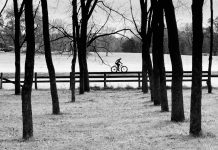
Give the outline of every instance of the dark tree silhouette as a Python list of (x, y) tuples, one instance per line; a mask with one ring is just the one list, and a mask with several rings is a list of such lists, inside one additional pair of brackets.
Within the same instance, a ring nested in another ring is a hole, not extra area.
[(32, 88), (33, 78), (34, 66), (35, 46), (34, 26), (33, 6), (33, 1), (31, 0), (26, 0), (24, 1), (25, 5), (25, 17), (26, 33), (27, 49), (26, 53), (25, 70), (24, 84), (22, 90), (22, 106), (23, 126), (23, 139), (27, 140), (28, 139), (32, 137), (33, 137), (33, 130), (32, 113), (31, 98)]
[(169, 111), (168, 102), (167, 94), (166, 81), (165, 69), (164, 56), (164, 18), (163, 9), (163, 5), (161, 0), (159, 0), (158, 3), (158, 19), (159, 25), (158, 29), (160, 38), (159, 42), (160, 46), (159, 45), (158, 60), (159, 58), (158, 62), (160, 78), (160, 94), (161, 100), (160, 98), (161, 104), (161, 111), (166, 112), (164, 111)]
[(50, 86), (52, 101), (52, 113), (54, 114), (58, 114), (60, 113), (59, 102), (57, 89), (56, 82), (55, 71), (52, 59), (51, 52), (50, 40), (49, 29), (49, 24), (48, 11), (47, 0), (41, 0), (42, 11), (43, 27), (43, 37), (44, 41), (45, 57), (48, 70), (49, 74), (50, 82)]
[(203, 16), (202, 11), (204, 0), (192, 0), (192, 17), (193, 25), (192, 23), (193, 34), (192, 63), (192, 78), (191, 97), (191, 101), (190, 120), (190, 134), (194, 135), (195, 136), (199, 136), (201, 133), (201, 110), (202, 86), (202, 55), (203, 35), (203, 29), (202, 24)]
[(211, 77), (211, 73), (212, 61), (213, 50), (213, 46), (214, 40), (213, 42), (214, 38), (214, 33), (213, 35), (214, 31), (214, 26), (213, 28), (214, 23), (213, 8), (213, 0), (210, 0), (210, 9), (211, 13), (210, 24), (210, 49), (209, 58), (208, 73), (208, 79), (207, 83), (208, 89), (208, 93), (212, 93)]
[(21, 4), (20, 10), (18, 7), (18, 3), (17, 0), (13, 0), (14, 9), (15, 25), (15, 37), (14, 41), (15, 49), (15, 95), (19, 95), (20, 93), (20, 51), (22, 44), (21, 45), (21, 41), (20, 34), (21, 36), (20, 24), (21, 14), (22, 16), (24, 5), (24, 0)]
[(73, 57), (71, 65), (71, 84), (70, 82), (71, 86), (70, 86), (71, 88), (71, 102), (75, 102), (75, 69), (77, 54), (77, 37), (79, 37), (79, 26), (78, 22), (77, 9), (77, 0), (72, 0), (72, 5), (73, 9), (72, 14), (73, 32), (73, 46), (71, 45), (72, 50), (73, 54)]
[(159, 14), (160, 16), (158, 5), (159, 5), (157, 0), (152, 0), (151, 3), (151, 4), (153, 11), (152, 23), (153, 41), (152, 47), (153, 65), (153, 87), (155, 92), (154, 99), (154, 105), (160, 105), (160, 98), (161, 100), (160, 93), (160, 80), (159, 63), (159, 50), (161, 47), (161, 40), (163, 40), (161, 36), (162, 35), (159, 26)]
[(150, 10), (150, 14), (148, 13), (147, 6), (148, 8), (147, 3), (148, 3), (147, 0), (140, 0), (141, 16), (141, 32), (139, 32), (141, 37), (142, 45), (142, 90), (145, 94), (146, 93), (148, 92), (147, 75), (148, 73), (149, 77), (150, 83), (151, 99), (153, 100), (153, 79), (152, 64), (150, 56), (149, 47), (150, 49), (151, 37), (152, 34), (151, 29), (151, 17), (148, 17), (152, 15), (152, 10)]
[[(86, 90), (86, 92), (90, 91), (89, 82), (88, 72), (87, 59), (86, 60), (87, 55), (86, 51), (87, 45), (87, 34), (88, 22), (97, 4), (98, 0), (91, 0), (83, 1), (85, 0), (80, 0), (81, 8), (81, 24), (82, 25), (78, 26), (80, 31), (79, 37), (75, 37), (77, 38), (78, 58), (79, 59), (80, 77), (80, 94), (83, 94)], [(78, 16), (78, 13), (77, 14)]]
[(174, 6), (172, 0), (164, 0), (163, 4), (164, 8), (166, 21), (168, 32), (168, 43), (171, 61), (172, 67), (172, 107), (171, 120), (174, 121), (178, 122), (179, 121), (184, 121), (185, 117), (184, 115), (183, 98), (182, 80), (183, 78), (183, 68), (182, 61), (179, 49), (178, 31), (175, 14)]

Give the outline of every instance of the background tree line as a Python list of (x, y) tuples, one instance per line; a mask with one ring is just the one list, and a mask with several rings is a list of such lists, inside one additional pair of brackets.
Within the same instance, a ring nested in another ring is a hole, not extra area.
[[(99, 52), (123, 52), (138, 53), (142, 52), (141, 45), (141, 41), (137, 37), (131, 36), (127, 38), (118, 36), (111, 35), (109, 36), (101, 37), (95, 41), (95, 43), (91, 45), (87, 50), (93, 52), (96, 50)], [(70, 44), (71, 40), (63, 34), (65, 33), (59, 29), (60, 27), (66, 31), (70, 29), (66, 29), (65, 24), (61, 19), (56, 19), (51, 21), (50, 22), (50, 32), (52, 52), (60, 53), (67, 52), (71, 52), (70, 48)], [(0, 18), (0, 48), (4, 48), (13, 47), (14, 43), (13, 44), (14, 38), (15, 22), (13, 8), (8, 8), (3, 14)], [(179, 41), (180, 51), (182, 55), (192, 55), (192, 24), (187, 23), (185, 26), (181, 27), (178, 33), (179, 35)], [(36, 30), (35, 28), (36, 44), (36, 51), (40, 53), (44, 53), (43, 45), (42, 30), (42, 25), (41, 21), (43, 16), (38, 11), (35, 16), (35, 24)], [(204, 27), (203, 31), (204, 35), (203, 48), (203, 54), (209, 54), (210, 48), (210, 26)], [(218, 55), (218, 16), (214, 20), (214, 44), (213, 55)], [(169, 55), (168, 43), (167, 28), (164, 31), (164, 53)], [(25, 34), (24, 32), (25, 28), (24, 21), (24, 14), (21, 17), (21, 34)], [(22, 51), (25, 51), (27, 45), (23, 44)], [(210, 24), (210, 18), (208, 22)], [(25, 36), (20, 36), (23, 38)]]

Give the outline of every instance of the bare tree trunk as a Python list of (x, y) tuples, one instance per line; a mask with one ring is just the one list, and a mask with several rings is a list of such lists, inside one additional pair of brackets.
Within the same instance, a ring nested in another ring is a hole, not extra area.
[(163, 6), (161, 1), (159, 0), (158, 3), (158, 12), (159, 20), (158, 18), (159, 25), (159, 29), (158, 29), (160, 33), (158, 34), (160, 34), (159, 38), (160, 36), (159, 43), (160, 41), (159, 55), (158, 60), (159, 58), (159, 65), (160, 81), (160, 89), (161, 105), (161, 111), (166, 112), (164, 111), (169, 111), (168, 102), (167, 94), (166, 81), (165, 69), (164, 58), (164, 21)]
[(153, 68), (151, 59), (150, 55), (150, 51), (149, 51), (151, 44), (152, 34), (151, 21), (151, 17), (149, 17), (148, 29), (147, 33), (146, 44), (147, 48), (146, 49), (146, 59), (145, 59), (147, 64), (147, 68), (149, 77), (150, 84), (151, 100), (152, 101), (154, 101), (154, 95), (156, 94), (154, 90), (153, 74)]
[[(147, 48), (147, 19), (148, 14), (147, 11), (147, 0), (143, 1), (145, 0), (140, 0), (141, 12), (141, 30), (142, 46), (142, 92), (144, 93), (148, 93), (148, 84), (147, 79), (148, 67), (148, 63), (146, 61), (146, 56), (147, 52), (146, 54)], [(149, 53), (148, 54), (149, 56)]]
[(25, 17), (26, 31), (27, 47), (26, 56), (25, 67), (25, 71), (24, 84), (22, 90), (22, 106), (23, 126), (23, 139), (27, 140), (28, 139), (32, 137), (33, 137), (33, 128), (32, 113), (31, 98), (32, 86), (33, 78), (34, 66), (35, 46), (34, 26), (33, 7), (33, 1), (31, 0), (25, 0)]
[(190, 120), (190, 134), (194, 135), (195, 136), (199, 136), (201, 133), (201, 110), (202, 86), (202, 55), (203, 35), (203, 29), (202, 24), (203, 16), (202, 11), (204, 0), (193, 0), (192, 3), (192, 13), (193, 27), (192, 25), (193, 33), (193, 43), (192, 62), (192, 78), (191, 97), (191, 101)]
[(158, 59), (159, 54), (159, 50), (161, 47), (160, 38), (160, 33), (158, 25), (158, 18), (159, 20), (158, 11), (158, 4), (157, 0), (152, 0), (153, 16), (152, 22), (153, 38), (152, 52), (153, 60), (153, 85), (155, 93), (154, 98), (154, 105), (160, 105), (160, 98), (161, 100), (160, 93), (160, 80), (159, 63), (159, 57)]
[(86, 49), (87, 48), (86, 44), (87, 38), (87, 24), (88, 26), (87, 18), (86, 14), (83, 14), (83, 16), (81, 28), (81, 35), (78, 42), (79, 42), (78, 45), (79, 43), (78, 50), (79, 57), (80, 73), (80, 94), (83, 94), (84, 92), (88, 92), (90, 91), (89, 84), (88, 68), (87, 66)]
[(80, 88), (79, 92), (80, 94), (84, 94), (85, 90), (85, 86), (84, 88), (85, 85), (84, 76), (84, 63), (83, 58), (84, 60), (83, 54), (84, 56), (83, 52), (82, 48), (83, 49), (80, 39), (78, 42), (77, 40), (78, 44), (78, 58), (79, 62), (80, 74), (80, 86), (79, 90)]
[(15, 23), (15, 39), (14, 43), (15, 47), (15, 95), (20, 95), (20, 13), (18, 9), (18, 5), (17, 0), (13, 0), (14, 9)]
[(77, 10), (77, 0), (72, 0), (73, 11), (72, 12), (73, 14), (72, 15), (73, 31), (73, 50), (72, 48), (73, 53), (73, 57), (71, 67), (71, 84), (70, 82), (71, 86), (70, 86), (71, 88), (71, 102), (75, 102), (75, 82), (76, 84), (75, 77), (75, 69), (77, 54), (77, 39), (79, 35), (78, 36), (79, 29), (78, 25)]
[(51, 52), (50, 42), (49, 27), (48, 11), (47, 0), (41, 0), (42, 11), (43, 27), (43, 35), (45, 50), (45, 54), (46, 62), (49, 74), (50, 82), (50, 86), (52, 101), (52, 113), (55, 114), (59, 114), (60, 112), (59, 102), (57, 89), (56, 82), (55, 71), (52, 59)]
[(89, 92), (90, 90), (89, 81), (89, 77), (88, 70), (87, 59), (85, 55), (84, 62), (84, 88), (85, 92)]
[(172, 66), (172, 105), (171, 120), (174, 121), (178, 122), (180, 121), (184, 121), (185, 117), (184, 115), (183, 98), (182, 80), (183, 78), (183, 68), (182, 61), (179, 49), (178, 31), (175, 14), (174, 8), (172, 0), (166, 0), (163, 2), (165, 14), (168, 32), (169, 45), (169, 49)]
[(212, 63), (213, 47), (213, 41), (214, 37), (213, 32), (214, 32), (213, 27), (213, 20), (214, 22), (213, 15), (213, 0), (210, 0), (210, 6), (211, 14), (211, 18), (210, 22), (211, 20), (210, 33), (210, 51), (209, 58), (208, 73), (208, 79), (207, 83), (208, 89), (208, 93), (212, 93), (211, 77), (211, 71)]
[(76, 98), (75, 97), (75, 82), (76, 84), (75, 77), (75, 70), (76, 60), (77, 54), (75, 53), (77, 53), (76, 49), (74, 49), (76, 47), (73, 47), (74, 54), (73, 55), (72, 63), (71, 68), (71, 84), (70, 82), (71, 86), (70, 85), (71, 89), (71, 102), (75, 102)]

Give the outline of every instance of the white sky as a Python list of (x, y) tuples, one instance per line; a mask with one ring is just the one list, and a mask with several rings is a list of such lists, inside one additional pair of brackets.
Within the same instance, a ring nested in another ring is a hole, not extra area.
[[(49, 4), (50, 12), (51, 15), (50, 18), (61, 18), (65, 20), (66, 21), (68, 21), (70, 16), (70, 7), (69, 5), (70, 1), (68, 0), (49, 0)], [(184, 6), (177, 9), (176, 10), (176, 15), (178, 23), (179, 26), (183, 26), (184, 24), (188, 22), (190, 23), (191, 21), (191, 0), (183, 0), (181, 1), (187, 5), (187, 6), (184, 7)], [(112, 5), (117, 8), (124, 10), (126, 13), (130, 10), (129, 7), (129, 0), (104, 0), (106, 1), (111, 5)], [(209, 6), (209, 0), (205, 0), (204, 11), (203, 13), (204, 17), (204, 25), (206, 25), (207, 21), (210, 17)], [(140, 16), (139, 5), (139, 0), (132, 0), (132, 3), (134, 6), (135, 15), (138, 16), (136, 15)], [(218, 16), (218, 0), (214, 0), (214, 16)], [(179, 0), (174, 0), (175, 8), (177, 5), (177, 1)]]
[[(48, 4), (49, 8), (50, 19), (61, 19), (68, 24), (69, 23), (70, 25), (71, 21), (70, 17), (71, 13), (70, 0), (48, 0)], [(176, 9), (176, 15), (178, 23), (178, 26), (184, 26), (187, 22), (190, 23), (191, 21), (191, 0), (179, 0), (181, 1), (187, 5), (184, 7), (180, 7)], [(126, 15), (130, 17), (130, 15), (129, 0), (103, 0), (106, 1), (111, 7), (112, 5), (115, 9), (119, 9), (121, 12), (125, 12)], [(210, 18), (209, 5), (209, 0), (205, 0), (204, 10), (203, 15), (204, 13), (204, 26), (208, 25), (207, 24), (207, 20)], [(139, 1), (140, 0), (132, 0), (133, 7), (135, 16), (140, 16)], [(218, 16), (218, 0), (214, 0), (214, 15), (215, 17)], [(103, 17), (96, 12), (97, 16), (98, 19), (103, 20)], [(5, 1), (6, 0), (0, 0), (0, 9), (1, 7)], [(113, 24), (117, 27), (119, 23), (119, 22), (114, 21)], [(178, 0), (174, 0), (175, 7), (177, 6), (177, 2)], [(9, 0), (9, 5), (13, 4), (12, 3), (12, 0)]]

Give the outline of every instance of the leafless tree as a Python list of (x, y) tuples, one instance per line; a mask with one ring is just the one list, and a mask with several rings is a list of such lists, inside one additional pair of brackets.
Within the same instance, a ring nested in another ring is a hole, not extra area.
[(50, 87), (52, 99), (52, 113), (54, 114), (58, 114), (60, 113), (59, 102), (57, 88), (56, 83), (55, 70), (52, 59), (51, 50), (50, 41), (49, 28), (49, 24), (48, 11), (47, 0), (41, 0), (42, 11), (43, 27), (43, 37), (44, 41), (45, 57), (48, 70), (49, 74), (50, 82)]
[(171, 89), (172, 95), (172, 105), (171, 120), (174, 121), (178, 122), (179, 121), (184, 121), (185, 117), (184, 113), (183, 98), (183, 87), (182, 83), (183, 77), (183, 68), (182, 61), (179, 49), (179, 44), (178, 31), (175, 14), (174, 6), (172, 0), (165, 0), (163, 3), (168, 33), (168, 43), (171, 61), (172, 67), (172, 85)]
[(214, 23), (213, 8), (213, 0), (210, 0), (210, 9), (211, 13), (210, 24), (210, 49), (209, 58), (208, 73), (208, 79), (207, 83), (208, 89), (208, 93), (212, 93), (211, 77), (211, 73), (212, 61), (213, 49), (214, 37), (214, 33), (213, 35), (214, 31), (214, 26), (213, 28)]
[(24, 6), (24, 2), (23, 0), (19, 9), (18, 6), (18, 2), (17, 0), (13, 0), (14, 10), (15, 26), (14, 44), (15, 46), (15, 95), (19, 95), (20, 93), (20, 50), (24, 42), (22, 42), (21, 37), (21, 28), (20, 30), (21, 23), (20, 25), (21, 17), (23, 12)]
[(192, 58), (192, 78), (191, 97), (191, 101), (190, 120), (190, 134), (197, 136), (201, 135), (201, 108), (202, 88), (202, 55), (203, 35), (203, 29), (202, 25), (203, 19), (202, 9), (203, 9), (204, 0), (192, 0), (192, 16), (193, 28), (192, 26), (193, 32), (193, 39)]
[(34, 66), (35, 46), (34, 24), (33, 5), (33, 1), (31, 0), (26, 0), (24, 1), (25, 9), (25, 15), (26, 33), (27, 49), (26, 53), (25, 70), (24, 84), (22, 90), (22, 106), (23, 126), (23, 139), (27, 140), (32, 137), (33, 137), (33, 128), (32, 113), (31, 98), (32, 88), (33, 78)]

